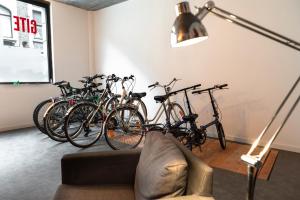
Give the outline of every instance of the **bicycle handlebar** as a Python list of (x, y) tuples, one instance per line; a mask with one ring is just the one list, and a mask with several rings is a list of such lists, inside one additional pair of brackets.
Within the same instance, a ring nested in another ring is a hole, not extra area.
[(201, 86), (201, 84), (197, 84), (190, 87), (188, 87), (175, 91), (174, 91), (168, 94), (171, 95), (175, 95), (180, 92), (185, 91), (192, 89), (195, 90), (196, 88)]
[(201, 94), (203, 92), (212, 90), (217, 89), (223, 89), (229, 85), (227, 84), (224, 84), (220, 85), (215, 85), (214, 87), (203, 89), (204, 90), (193, 91), (192, 94)]
[(148, 88), (159, 86), (160, 86), (165, 88), (169, 86), (173, 83), (179, 80), (181, 79), (179, 79), (173, 78), (173, 80), (167, 84), (165, 85), (160, 85), (159, 82), (157, 82), (153, 84), (148, 86)]
[(67, 81), (63, 80), (58, 82), (53, 83), (53, 85), (60, 85), (64, 83), (67, 83)]

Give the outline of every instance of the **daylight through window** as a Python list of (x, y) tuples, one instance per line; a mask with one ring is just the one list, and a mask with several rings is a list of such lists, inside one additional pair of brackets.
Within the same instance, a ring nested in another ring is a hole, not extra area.
[(0, 0), (0, 83), (48, 83), (52, 81), (51, 51), (49, 23), (49, 4), (38, 1), (20, 0)]

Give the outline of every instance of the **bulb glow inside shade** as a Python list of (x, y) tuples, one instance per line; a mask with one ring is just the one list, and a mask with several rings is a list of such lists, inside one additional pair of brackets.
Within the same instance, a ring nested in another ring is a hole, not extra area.
[[(178, 47), (182, 47), (192, 45), (203, 41), (209, 38), (208, 37), (208, 36), (199, 37), (190, 39), (180, 42), (177, 43), (176, 40), (176, 36), (172, 34), (171, 38), (171, 46), (174, 48)], [(174, 41), (172, 38), (175, 37)]]

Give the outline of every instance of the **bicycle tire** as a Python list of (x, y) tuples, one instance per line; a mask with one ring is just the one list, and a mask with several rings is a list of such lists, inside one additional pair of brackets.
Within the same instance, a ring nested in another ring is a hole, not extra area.
[(216, 125), (217, 133), (218, 133), (218, 137), (220, 144), (220, 145), (222, 149), (226, 149), (226, 140), (223, 127), (221, 123), (222, 122), (218, 122)]
[[(92, 113), (99, 107), (95, 104), (90, 102), (84, 102), (75, 105), (69, 109), (65, 117), (64, 127), (65, 129), (65, 134), (68, 141), (73, 145), (80, 148), (86, 148), (91, 146), (97, 142), (102, 135), (104, 116), (101, 110), (98, 110), (97, 113)], [(71, 133), (72, 127), (75, 127), (75, 131)], [(91, 121), (88, 123), (88, 127), (83, 127), (87, 125), (87, 121)], [(96, 132), (91, 134), (91, 130), (92, 131)], [(89, 137), (94, 136), (96, 137)]]
[(139, 111), (141, 108), (142, 112), (138, 111), (141, 113), (142, 113), (142, 117), (145, 119), (147, 119), (148, 113), (147, 108), (144, 102), (139, 98), (134, 97), (130, 97), (126, 102), (127, 106), (129, 104), (138, 105), (134, 103), (135, 101), (139, 103), (137, 104), (140, 104), (139, 108), (140, 106)]
[[(135, 109), (135, 108), (128, 106), (122, 106), (124, 107), (119, 107), (112, 111), (107, 117), (104, 124), (104, 128), (103, 130), (105, 138), (107, 143), (112, 149), (117, 150), (133, 149), (137, 147), (140, 143), (142, 141), (143, 135), (143, 131), (144, 119), (140, 112)], [(129, 122), (130, 118), (133, 118), (130, 115), (133, 113), (133, 115), (137, 117), (138, 121)], [(124, 119), (127, 115), (128, 113), (130, 117), (129, 117), (126, 128), (125, 126)], [(120, 135), (120, 129), (125, 130), (125, 134), (121, 133)], [(139, 129), (137, 134), (133, 132), (135, 132), (135, 128)], [(118, 113), (120, 113), (120, 117), (118, 117)], [(132, 130), (133, 134), (129, 131)], [(133, 143), (132, 145), (128, 143)], [(110, 123), (113, 122), (114, 124)]]
[(42, 133), (47, 134), (45, 129), (44, 126), (43, 115), (44, 117), (45, 112), (42, 113), (42, 110), (44, 110), (51, 106), (53, 102), (51, 98), (48, 99), (43, 101), (38, 104), (35, 108), (33, 112), (33, 121), (35, 125)]
[(52, 139), (59, 142), (66, 142), (67, 140), (64, 130), (64, 120), (65, 114), (66, 114), (69, 107), (69, 102), (67, 101), (60, 101), (51, 105), (46, 112), (44, 118), (44, 127), (46, 131), (46, 134)]
[(104, 108), (105, 106), (105, 112), (108, 114), (109, 113), (119, 105), (119, 98), (118, 96), (114, 96), (112, 97), (108, 100), (106, 102)]
[[(170, 104), (168, 108), (168, 113), (170, 121), (170, 122), (172, 125), (181, 120), (182, 120), (182, 118), (185, 114), (185, 112), (183, 108), (182, 109), (181, 105), (175, 102), (174, 102), (170, 103)], [(177, 110), (175, 109), (177, 106)], [(171, 121), (172, 120), (174, 121)]]

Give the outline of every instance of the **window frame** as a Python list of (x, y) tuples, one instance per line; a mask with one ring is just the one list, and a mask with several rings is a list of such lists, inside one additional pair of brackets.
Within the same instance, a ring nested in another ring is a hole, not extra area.
[[(2, 84), (16, 85), (14, 84), (28, 84), (32, 85), (39, 84), (49, 84), (53, 83), (53, 68), (52, 49), (52, 44), (51, 27), (50, 6), (50, 2), (42, 0), (15, 0), (41, 7), (45, 9), (46, 17), (46, 31), (47, 45), (48, 66), (48, 81), (46, 82), (37, 82), (39, 81), (33, 82), (0, 82), (0, 86)], [(12, 15), (11, 18), (12, 20)]]

